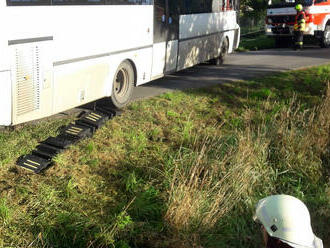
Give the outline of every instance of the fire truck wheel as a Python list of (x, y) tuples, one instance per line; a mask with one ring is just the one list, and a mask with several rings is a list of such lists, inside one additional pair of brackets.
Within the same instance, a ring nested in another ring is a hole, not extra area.
[(323, 36), (321, 42), (321, 46), (322, 48), (326, 48), (330, 47), (330, 23), (328, 23), (325, 28), (324, 33), (323, 31)]

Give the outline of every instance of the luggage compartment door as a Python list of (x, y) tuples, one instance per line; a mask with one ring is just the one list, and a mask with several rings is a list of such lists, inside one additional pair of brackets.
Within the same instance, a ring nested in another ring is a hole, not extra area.
[(12, 84), (12, 100), (13, 104), (12, 108), (13, 118), (13, 124), (17, 124), (46, 117), (52, 114), (52, 109), (53, 97), (52, 93), (53, 83), (53, 69), (51, 51), (52, 51), (51, 47), (52, 41), (47, 40), (43, 41), (37, 40), (34, 43), (32, 38), (27, 40), (9, 41), (12, 54), (11, 72)]

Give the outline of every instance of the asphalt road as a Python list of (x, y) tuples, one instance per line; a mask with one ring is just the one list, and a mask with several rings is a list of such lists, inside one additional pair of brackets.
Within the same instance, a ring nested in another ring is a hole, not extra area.
[(276, 49), (238, 53), (229, 55), (224, 65), (218, 67), (205, 64), (200, 65), (190, 68), (151, 82), (135, 88), (133, 96), (133, 100), (137, 100), (159, 95), (168, 91), (179, 90), (190, 88), (198, 88), (205, 87), (230, 81), (234, 81), (245, 80), (266, 75), (271, 73), (290, 70), (307, 67), (330, 63), (330, 48), (326, 49), (322, 49), (318, 47), (308, 47), (301, 51), (296, 51), (288, 49)]

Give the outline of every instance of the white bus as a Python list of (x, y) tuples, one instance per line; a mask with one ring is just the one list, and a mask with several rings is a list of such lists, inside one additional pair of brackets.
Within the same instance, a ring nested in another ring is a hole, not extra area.
[(0, 0), (0, 125), (8, 126), (46, 117), (108, 96), (115, 107), (122, 108), (129, 102), (134, 87), (164, 76), (165, 74), (181, 70), (211, 59), (214, 63), (221, 63), (223, 56), (231, 52), (238, 46), (240, 29), (238, 23), (239, 0), (5, 0)]

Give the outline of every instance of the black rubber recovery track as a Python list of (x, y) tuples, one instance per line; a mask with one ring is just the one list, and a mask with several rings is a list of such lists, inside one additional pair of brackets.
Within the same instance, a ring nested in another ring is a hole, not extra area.
[(90, 138), (96, 130), (103, 126), (110, 119), (122, 113), (107, 106), (100, 105), (102, 106), (96, 106), (96, 111), (88, 112), (82, 115), (79, 119), (65, 127), (61, 130), (59, 135), (55, 137), (50, 137), (40, 143), (32, 153), (21, 157), (17, 161), (17, 165), (23, 168), (35, 173), (39, 173), (48, 167), (52, 164), (52, 160), (55, 156), (63, 151), (80, 140), (86, 138)]
[(18, 159), (17, 164), (18, 165), (23, 168), (31, 172), (38, 173), (50, 166), (52, 163), (52, 161), (47, 159), (42, 158), (38, 156), (32, 154), (28, 154)]
[(97, 129), (103, 126), (109, 120), (109, 116), (106, 115), (100, 112), (92, 111), (94, 112), (87, 113), (84, 115), (78, 120), (75, 123), (82, 126), (82, 125), (96, 129)]
[(80, 139), (92, 137), (93, 133), (93, 128), (87, 126), (74, 124), (70, 124), (63, 130), (63, 134), (66, 135), (71, 136), (75, 139)]
[(49, 145), (62, 149), (66, 149), (70, 146), (78, 141), (79, 139), (72, 137), (74, 136), (70, 136), (63, 134), (61, 134), (55, 137), (51, 137), (47, 138), (45, 141), (41, 142)]
[(121, 115), (121, 111), (117, 110), (115, 110), (105, 105), (98, 105), (97, 107), (96, 105), (96, 110), (101, 113), (107, 115), (109, 119), (110, 119), (116, 116), (120, 116)]
[(35, 150), (32, 151), (32, 154), (38, 156), (42, 158), (49, 159), (51, 160), (54, 157), (58, 154), (64, 150), (58, 147), (53, 146), (46, 144), (41, 143), (41, 144), (37, 146)]

